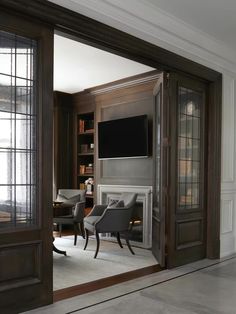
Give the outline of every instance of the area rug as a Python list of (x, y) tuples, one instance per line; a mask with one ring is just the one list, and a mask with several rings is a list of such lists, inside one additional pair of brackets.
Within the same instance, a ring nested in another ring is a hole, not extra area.
[(54, 244), (58, 249), (67, 251), (67, 256), (61, 255), (54, 252), (53, 255), (53, 260), (54, 290), (56, 290), (84, 283), (111, 276), (157, 264), (157, 263), (150, 250), (133, 247), (135, 255), (131, 254), (126, 245), (121, 249), (118, 244), (110, 241), (102, 240), (100, 244), (100, 249), (97, 258), (94, 260), (94, 255), (96, 247), (96, 241), (94, 238), (90, 238), (88, 244), (87, 249), (83, 251), (85, 240), (79, 237), (76, 246), (72, 245), (74, 240), (73, 236), (66, 236), (61, 238), (55, 238)]

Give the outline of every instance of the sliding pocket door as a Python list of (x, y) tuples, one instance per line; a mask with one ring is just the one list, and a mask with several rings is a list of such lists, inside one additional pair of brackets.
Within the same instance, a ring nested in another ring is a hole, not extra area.
[(28, 21), (22, 17), (16, 17), (1, 10), (0, 15), (0, 265), (0, 313), (16, 313), (52, 302), (52, 184), (52, 56), (53, 32), (45, 26)]

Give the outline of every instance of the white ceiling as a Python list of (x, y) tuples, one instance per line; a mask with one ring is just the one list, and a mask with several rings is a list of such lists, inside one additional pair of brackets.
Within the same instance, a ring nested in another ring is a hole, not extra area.
[(170, 14), (196, 28), (210, 35), (232, 47), (236, 49), (236, 0), (145, 0), (150, 3), (158, 10), (160, 9)]
[[(128, 7), (133, 7), (133, 11), (135, 12), (136, 8), (145, 5), (153, 8), (152, 12), (161, 12), (180, 20), (185, 23), (187, 23), (190, 28), (193, 27), (232, 47), (236, 50), (236, 0), (125, 0), (127, 1), (119, 0), (49, 0), (52, 2), (93, 18), (99, 18), (98, 12), (99, 12), (101, 21), (109, 24), (109, 19), (107, 14), (110, 10), (111, 16), (115, 9), (124, 8), (124, 3)], [(117, 15), (115, 19), (119, 20), (119, 15)], [(127, 15), (127, 20), (131, 17)], [(102, 17), (103, 11), (106, 12)], [(123, 9), (123, 14), (126, 14)], [(145, 17), (145, 12), (142, 13)], [(136, 12), (132, 14), (135, 16)]]
[(138, 74), (153, 70), (153, 69), (149, 67), (101, 50), (83, 44), (57, 35), (54, 35), (54, 90), (72, 93), (78, 92), (90, 87), (92, 87), (107, 83), (124, 78)]

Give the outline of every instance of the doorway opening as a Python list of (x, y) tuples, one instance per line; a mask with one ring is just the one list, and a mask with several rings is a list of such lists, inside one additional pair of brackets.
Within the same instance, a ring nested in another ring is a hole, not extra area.
[[(187, 84), (181, 92), (184, 83), (183, 76), (189, 80), (194, 78), (205, 82), (208, 88), (207, 129), (206, 135), (209, 145), (207, 158), (207, 183), (202, 190), (207, 196), (207, 257), (216, 259), (219, 255), (220, 171), (221, 97), (222, 75), (217, 72), (158, 47), (90, 19), (56, 6), (51, 7), (47, 2), (37, 2), (37, 10), (32, 6), (28, 6), (26, 16), (24, 3), (17, 3), (17, 12), (14, 1), (2, 5), (5, 9), (0, 12), (4, 37), (8, 35), (14, 44), (9, 46), (9, 39), (1, 41), (3, 56), (8, 49), (13, 49), (16, 58), (23, 37), (22, 45), (25, 49), (32, 50), (33, 65), (38, 69), (38, 75), (34, 76), (35, 80), (25, 79), (25, 86), (36, 92), (32, 100), (36, 101), (38, 109), (34, 117), (37, 125), (37, 131), (32, 140), (37, 149), (33, 151), (33, 163), (36, 158), (35, 171), (39, 178), (37, 189), (32, 198), (36, 203), (36, 220), (25, 225), (21, 224), (19, 230), (17, 225), (5, 229), (6, 224), (2, 223), (1, 236), (1, 249), (4, 255), (3, 268), (5, 274), (1, 283), (2, 290), (1, 299), (3, 309), (15, 309), (17, 302), (12, 305), (12, 293), (17, 296), (18, 308), (25, 310), (52, 302), (52, 254), (51, 231), (52, 219), (52, 180), (51, 176), (52, 164), (52, 113), (51, 109), (52, 99), (52, 70), (53, 60), (52, 51), (53, 37), (52, 31), (53, 27), (67, 30), (76, 36), (80, 36), (101, 48), (149, 65), (159, 68), (164, 71), (169, 71), (169, 77), (164, 72), (160, 78), (157, 88), (158, 96), (155, 102), (161, 104), (160, 100), (166, 100), (165, 90), (172, 90), (171, 95), (178, 97), (171, 102), (176, 105), (168, 109), (180, 109), (178, 98), (183, 96), (186, 92), (191, 95), (191, 90), (195, 90), (192, 84)], [(196, 208), (186, 212), (187, 207), (182, 208), (175, 217), (175, 210), (176, 200), (184, 206), (191, 200), (193, 194), (189, 193), (183, 197), (173, 197), (172, 192), (177, 191), (172, 184), (172, 190), (161, 189), (168, 206), (172, 206), (172, 212), (167, 211), (170, 223), (167, 235), (179, 241), (168, 241), (168, 260), (171, 255), (177, 264), (190, 262), (190, 257), (198, 257), (196, 250), (201, 242), (206, 238), (199, 236), (204, 228), (202, 223), (206, 217), (200, 217)], [(17, 94), (19, 88), (21, 92), (22, 80), (17, 80), (16, 69), (16, 63), (9, 62), (14, 68), (10, 75), (14, 77), (8, 84), (0, 87), (10, 92), (5, 94), (1, 92), (3, 108), (11, 111), (13, 105), (14, 125), (18, 120), (17, 106), (24, 102), (28, 104), (29, 97), (21, 98), (22, 94)], [(170, 137), (163, 138), (162, 147), (171, 147), (171, 157), (177, 158), (176, 145), (170, 145), (176, 142), (176, 134), (172, 132)], [(189, 116), (194, 120), (194, 106), (185, 105), (186, 110), (190, 106), (189, 111), (177, 111), (169, 115), (175, 120), (169, 120), (169, 125), (176, 125), (177, 112), (186, 116), (185, 122)], [(17, 204), (17, 194), (13, 192), (13, 206), (9, 207), (13, 214), (13, 220), (18, 209), (27, 208), (27, 204)], [(176, 160), (170, 159), (171, 169), (177, 171)], [(19, 153), (16, 140), (11, 153)], [(187, 260), (181, 260), (184, 252), (188, 252)], [(186, 186), (198, 182), (179, 182)], [(32, 44), (35, 40), (38, 45), (32, 49)], [(186, 142), (190, 143), (188, 136), (184, 136)], [(160, 234), (158, 224), (155, 229)], [(12, 264), (12, 255), (16, 261)], [(13, 182), (5, 182), (8, 186)], [(181, 191), (189, 191), (184, 187)], [(39, 22), (38, 11), (41, 15)], [(191, 205), (198, 204), (191, 201)], [(156, 222), (160, 218), (156, 215)], [(31, 181), (31, 176), (26, 178)], [(9, 219), (9, 214), (4, 217)], [(26, 85), (30, 82), (34, 85)]]
[[(54, 252), (54, 295), (57, 300), (66, 296), (72, 291), (68, 288), (74, 286), (77, 291), (87, 292), (89, 283), (97, 288), (106, 285), (108, 281), (116, 283), (125, 278), (129, 279), (160, 270), (160, 266), (151, 252), (152, 243), (152, 203), (153, 167), (152, 142), (153, 114), (154, 102), (153, 89), (161, 73), (152, 68), (64, 37), (60, 34), (54, 36), (54, 167), (53, 184), (54, 214), (54, 244), (56, 248), (67, 253), (67, 256)], [(64, 220), (62, 224), (62, 232), (58, 232), (58, 218), (72, 214), (72, 208), (59, 201), (58, 194), (63, 193), (67, 190), (85, 190), (85, 216), (89, 214), (94, 204), (108, 204), (110, 199), (117, 199), (122, 192), (132, 192), (137, 194), (137, 199), (131, 223), (130, 242), (135, 252), (134, 257), (127, 248), (121, 250), (112, 234), (102, 234), (100, 250), (97, 259), (93, 258), (96, 244), (96, 240), (94, 236), (89, 237), (89, 243), (87, 249), (83, 250), (85, 243), (80, 229), (76, 245), (74, 245), (74, 231), (73, 226), (68, 226)], [(142, 115), (147, 116), (148, 124), (148, 156), (141, 158), (129, 158), (100, 160), (98, 154), (98, 137), (97, 128), (98, 122), (127, 118)]]

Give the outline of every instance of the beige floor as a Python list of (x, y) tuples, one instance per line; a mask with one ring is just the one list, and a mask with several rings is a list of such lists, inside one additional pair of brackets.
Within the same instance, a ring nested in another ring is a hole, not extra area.
[(236, 286), (236, 259), (234, 255), (234, 258), (215, 260), (204, 260), (193, 263), (170, 270), (166, 270), (127, 282), (61, 301), (48, 306), (27, 312), (27, 314), (69, 314), (76, 313), (80, 314), (84, 313), (105, 314), (128, 314), (132, 313), (139, 314), (221, 314), (236, 314), (236, 300), (235, 296)]
[(86, 251), (83, 250), (85, 240), (80, 237), (76, 246), (73, 245), (73, 235), (60, 238), (56, 238), (54, 242), (55, 245), (58, 249), (67, 251), (67, 256), (61, 255), (54, 252), (53, 255), (54, 267), (53, 271), (54, 275), (54, 290), (56, 290), (68, 287), (107, 277), (134, 270), (145, 267), (157, 264), (157, 263), (150, 250), (133, 247), (135, 255), (131, 254), (126, 245), (121, 249), (118, 244), (108, 241), (101, 241), (100, 248), (97, 258), (94, 260), (94, 255), (96, 243), (95, 239), (90, 238)]

